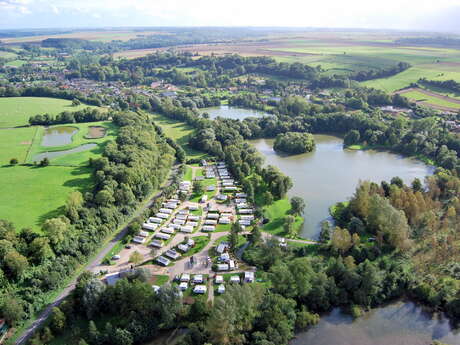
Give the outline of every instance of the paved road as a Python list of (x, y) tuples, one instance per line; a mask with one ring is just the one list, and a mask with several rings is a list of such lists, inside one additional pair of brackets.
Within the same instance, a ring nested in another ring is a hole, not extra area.
[[(15, 344), (20, 345), (25, 343), (44, 322), (50, 315), (53, 307), (58, 306), (71, 292), (75, 287), (77, 278), (75, 278), (59, 295), (56, 299), (43, 310), (38, 317), (23, 333), (16, 341)], [(128, 230), (128, 224), (91, 260), (84, 268), (85, 270), (90, 271), (94, 270), (95, 267), (99, 266), (106, 255), (111, 251), (118, 241), (122, 239), (126, 234)], [(133, 219), (137, 217), (152, 205), (155, 199), (159, 197), (162, 193), (162, 190), (156, 194), (146, 203), (135, 212), (129, 219)], [(171, 173), (170, 177), (167, 182), (163, 187), (164, 188), (168, 187), (172, 182), (172, 178), (177, 172), (177, 166), (174, 166)]]

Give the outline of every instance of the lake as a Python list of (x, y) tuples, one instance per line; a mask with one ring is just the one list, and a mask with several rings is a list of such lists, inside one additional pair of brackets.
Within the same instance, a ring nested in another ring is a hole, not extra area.
[(45, 129), (41, 145), (46, 147), (57, 146), (67, 145), (72, 143), (72, 136), (78, 132), (78, 128), (69, 126), (60, 126), (56, 127), (53, 127)]
[(288, 193), (290, 197), (297, 196), (303, 197), (307, 205), (304, 216), (305, 221), (300, 235), (307, 238), (316, 239), (320, 231), (320, 223), (326, 219), (330, 219), (329, 207), (337, 202), (348, 200), (353, 194), (360, 180), (369, 180), (379, 183), (384, 180), (389, 181), (395, 176), (400, 176), (407, 185), (417, 177), (423, 181), (424, 177), (433, 173), (435, 168), (426, 165), (422, 162), (391, 153), (385, 152), (353, 150), (343, 150), (343, 139), (328, 135), (314, 135), (316, 143), (316, 149), (310, 153), (289, 156), (277, 153), (273, 149), (273, 139), (262, 139), (250, 141), (266, 159), (266, 163), (277, 167), (285, 174), (291, 177), (294, 185)]
[(236, 107), (231, 107), (227, 105), (220, 105), (222, 106), (206, 108), (202, 109), (202, 113), (207, 112), (212, 120), (218, 117), (234, 119), (242, 120), (249, 117), (257, 117), (270, 116), (270, 114), (264, 112), (255, 110)]
[(38, 154), (37, 155), (33, 157), (32, 161), (39, 162), (43, 159), (45, 158), (52, 159), (61, 156), (73, 153), (81, 152), (90, 150), (91, 149), (97, 147), (97, 144), (91, 143), (90, 144), (86, 144), (67, 150), (49, 152), (45, 152)]
[(419, 306), (411, 302), (397, 302), (384, 307), (374, 309), (355, 320), (349, 315), (342, 313), (337, 307), (329, 314), (322, 317), (319, 323), (308, 330), (297, 334), (297, 338), (290, 342), (291, 345), (431, 345), (433, 340), (452, 345), (460, 345), (460, 330), (454, 330), (448, 320), (441, 314), (433, 314), (426, 312)]

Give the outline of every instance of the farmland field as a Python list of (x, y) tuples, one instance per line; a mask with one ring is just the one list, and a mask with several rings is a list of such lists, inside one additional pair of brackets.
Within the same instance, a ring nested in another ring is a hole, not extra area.
[(206, 154), (202, 152), (195, 150), (188, 145), (188, 139), (193, 130), (190, 126), (182, 122), (166, 118), (166, 117), (159, 114), (151, 114), (156, 124), (160, 126), (163, 130), (166, 136), (171, 138), (175, 140), (185, 151), (188, 158), (200, 158), (206, 156)]
[(431, 105), (435, 107), (446, 108), (452, 108), (452, 110), (460, 109), (460, 100), (450, 99), (447, 97), (423, 90), (424, 89), (409, 89), (406, 91), (398, 92), (411, 100), (427, 105)]
[(13, 222), (19, 230), (24, 227), (29, 227), (38, 230), (43, 222), (48, 218), (58, 216), (62, 214), (64, 205), (68, 195), (71, 191), (76, 190), (85, 191), (89, 189), (91, 185), (90, 168), (63, 167), (51, 166), (46, 167), (24, 166), (0, 166), (0, 179), (2, 182), (2, 191), (0, 194), (0, 219), (5, 219)]
[(40, 129), (39, 127), (27, 127), (23, 128), (5, 129), (0, 129), (0, 166), (8, 164), (11, 158), (16, 158), (20, 164), (25, 162), (34, 137)]
[(55, 115), (64, 111), (75, 111), (90, 107), (90, 106), (83, 104), (79, 106), (72, 106), (71, 101), (62, 99), (41, 97), (7, 97), (3, 98), (0, 98), (0, 128), (21, 126), (28, 125), (29, 118), (34, 115), (47, 113), (51, 115)]

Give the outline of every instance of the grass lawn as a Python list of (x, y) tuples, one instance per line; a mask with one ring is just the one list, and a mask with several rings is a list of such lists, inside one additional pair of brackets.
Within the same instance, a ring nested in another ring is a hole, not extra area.
[(66, 100), (54, 98), (38, 97), (4, 97), (0, 99), (0, 128), (9, 127), (24, 126), (29, 124), (28, 120), (32, 116), (39, 114), (43, 114), (47, 113), (51, 115), (55, 115), (64, 111), (75, 111), (90, 107), (90, 106), (84, 104), (74, 107), (72, 105), (70, 100)]
[[(47, 147), (41, 146), (41, 141), (43, 134), (43, 129), (34, 141), (27, 160), (31, 163), (35, 160), (34, 157), (38, 154), (46, 152), (51, 152), (68, 150), (73, 149), (85, 144), (97, 144), (97, 146), (89, 150), (67, 154), (50, 159), (51, 164), (56, 165), (76, 166), (86, 164), (90, 158), (97, 158), (102, 154), (104, 146), (110, 141), (115, 139), (118, 129), (116, 125), (111, 122), (106, 121), (104, 122), (96, 122), (73, 124), (69, 125), (69, 126), (78, 128), (78, 132), (73, 135), (71, 144), (60, 146)], [(103, 138), (92, 139), (88, 138), (89, 127), (93, 126), (101, 126), (106, 128), (106, 134)]]
[(428, 95), (425, 94), (417, 91), (409, 91), (411, 92), (404, 93), (403, 96), (415, 101), (425, 102), (426, 103), (440, 106), (449, 107), (457, 109), (460, 109), (460, 104), (458, 103), (449, 102), (448, 100)]
[(195, 241), (195, 246), (192, 248), (186, 253), (181, 254), (181, 258), (184, 258), (189, 257), (198, 253), (203, 250), (204, 247), (209, 243), (210, 239), (206, 236), (198, 236), (194, 237), (189, 237)]
[(64, 209), (64, 205), (69, 193), (74, 190), (86, 191), (91, 187), (92, 183), (90, 175), (92, 169), (81, 167), (60, 167), (50, 166), (42, 168), (31, 166), (2, 166), (0, 169), (0, 181), (2, 181), (2, 191), (0, 194), (0, 219), (5, 219), (13, 222), (18, 230), (25, 227), (30, 227), (37, 230), (46, 219), (58, 216), (62, 214)]
[(187, 157), (191, 159), (198, 158), (206, 157), (206, 153), (196, 150), (192, 148), (188, 145), (188, 140), (189, 136), (194, 132), (193, 128), (186, 124), (182, 122), (168, 118), (159, 114), (151, 114), (156, 124), (160, 126), (163, 130), (165, 135), (173, 139), (186, 151)]
[[(283, 227), (284, 223), (284, 218), (291, 213), (289, 213), (291, 206), (289, 200), (287, 198), (276, 201), (271, 205), (264, 207), (263, 212), (265, 217), (269, 219), (269, 222), (263, 226), (263, 230), (275, 235), (280, 236), (285, 236), (286, 234)], [(300, 230), (303, 223), (303, 219), (301, 216), (297, 216), (294, 224), (294, 228)]]
[(169, 276), (167, 275), (155, 275), (151, 278), (153, 278), (152, 285), (156, 285), (161, 286), (165, 284), (169, 281)]
[(191, 167), (187, 165), (186, 168), (185, 173), (183, 179), (183, 180), (188, 181), (192, 181), (193, 177), (193, 171)]
[(20, 165), (25, 162), (29, 149), (31, 146), (33, 139), (35, 135), (40, 129), (40, 127), (25, 127), (23, 128), (16, 128), (0, 129), (0, 166), (8, 164), (11, 158), (17, 158)]
[(215, 229), (214, 232), (227, 232), (231, 230), (232, 224), (217, 224)]

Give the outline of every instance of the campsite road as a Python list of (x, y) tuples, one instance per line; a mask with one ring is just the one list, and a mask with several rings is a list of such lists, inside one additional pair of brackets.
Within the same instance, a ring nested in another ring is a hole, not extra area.
[[(57, 298), (45, 308), (27, 329), (16, 339), (15, 344), (18, 345), (25, 344), (29, 338), (33, 335), (36, 330), (40, 328), (50, 315), (53, 308), (59, 305), (74, 289), (78, 278), (74, 278), (68, 286), (64, 288)], [(84, 268), (84, 270), (90, 271), (99, 265), (107, 254), (111, 251), (118, 241), (124, 237), (128, 230), (128, 225), (125, 225), (121, 231), (117, 233), (114, 237)], [(137, 217), (152, 205), (155, 199), (159, 197), (162, 193), (161, 190), (152, 197), (130, 217), (129, 221)], [(172, 181), (172, 177), (176, 175), (178, 171), (178, 167), (174, 166), (171, 171), (170, 177), (163, 187), (164, 188), (168, 187)]]

